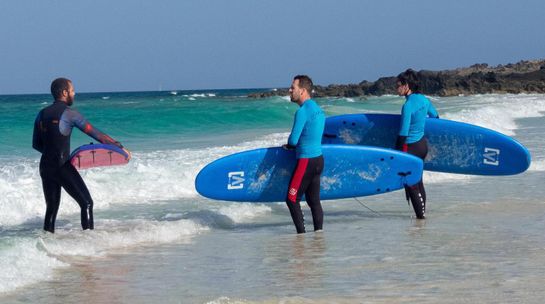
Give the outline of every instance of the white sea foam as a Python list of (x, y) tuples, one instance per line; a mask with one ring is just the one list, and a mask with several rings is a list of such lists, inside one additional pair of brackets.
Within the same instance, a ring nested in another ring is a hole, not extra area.
[(444, 173), (438, 172), (424, 171), (423, 178), (424, 183), (427, 184), (443, 183), (455, 181), (458, 183), (463, 182), (467, 182), (471, 180), (473, 176), (469, 175), (456, 174)]
[(545, 171), (545, 159), (539, 159), (541, 160), (536, 160), (532, 161), (532, 162), (530, 166), (529, 171)]
[(71, 262), (79, 257), (100, 257), (112, 252), (126, 249), (136, 246), (142, 246), (176, 242), (181, 243), (187, 243), (191, 241), (192, 237), (209, 229), (209, 228), (190, 220), (164, 221), (136, 220), (100, 220), (95, 223), (100, 229), (83, 231), (78, 228), (65, 228), (57, 229), (55, 234), (43, 233), (38, 237), (18, 238), (10, 239), (9, 244), (2, 244), (0, 251), (0, 293), (7, 292), (26, 285), (51, 278), (55, 269), (68, 266)]
[(45, 208), (44, 198), (42, 192), (41, 180), (38, 171), (38, 160), (27, 160), (16, 161), (14, 164), (7, 164), (0, 166), (0, 196), (0, 226), (16, 224), (31, 220), (36, 220), (42, 216)]
[(178, 242), (187, 242), (191, 241), (192, 237), (209, 229), (208, 227), (190, 220), (183, 219), (174, 221), (157, 221), (138, 219), (133, 220), (99, 220), (94, 224), (100, 229), (83, 231), (78, 226), (71, 229), (57, 229), (54, 235), (48, 234), (44, 240), (47, 250), (50, 254), (67, 257), (68, 256), (102, 256), (107, 254), (113, 250), (117, 250), (136, 246), (149, 245)]
[(518, 126), (515, 119), (530, 117), (540, 117), (544, 115), (545, 111), (545, 96), (541, 95), (523, 95), (486, 95), (465, 97), (462, 106), (462, 110), (449, 112), (441, 116), (444, 118), (473, 124), (492, 129), (507, 135), (514, 135)]
[[(232, 299), (228, 297), (224, 296), (223, 296), (208, 302), (205, 303), (208, 304), (245, 304), (256, 303), (256, 302), (248, 300), (240, 299)], [(284, 301), (278, 301), (279, 304), (280, 303), (293, 303), (291, 302), (282, 300)], [(301, 301), (302, 299), (301, 297), (297, 297), (297, 300)], [(263, 303), (268, 303), (267, 301), (263, 301)], [(271, 301), (271, 303), (274, 302), (276, 303), (277, 301)], [(296, 303), (297, 301), (292, 302)]]
[(243, 223), (253, 221), (255, 218), (263, 216), (270, 213), (272, 209), (268, 206), (260, 204), (245, 203), (243, 204), (237, 203), (235, 204), (229, 204), (221, 207), (218, 211), (219, 213), (228, 217), (235, 223)]
[(189, 96), (194, 97), (198, 97), (202, 98), (207, 97), (207, 94), (202, 93), (200, 94), (192, 94)]
[(69, 266), (53, 257), (48, 256), (46, 252), (40, 250), (36, 247), (37, 241), (35, 238), (14, 238), (10, 240), (10, 244), (2, 244), (0, 251), (0, 269), (3, 269), (0, 273), (0, 293), (8, 292), (20, 287), (40, 281), (48, 279), (52, 277), (54, 269)]
[[(201, 168), (216, 159), (236, 152), (263, 147), (280, 146), (287, 139), (288, 133), (276, 133), (255, 140), (241, 143), (233, 146), (211, 147), (204, 149), (188, 149), (165, 151), (158, 151), (143, 153), (136, 152), (128, 165), (116, 167), (102, 168), (96, 168), (80, 172), (93, 197), (95, 210), (106, 209), (116, 205), (139, 204), (152, 204), (157, 201), (173, 200), (183, 198), (192, 198), (198, 196), (194, 186), (194, 181)], [(37, 159), (22, 159), (15, 162), (11, 162), (0, 166), (0, 226), (15, 225), (30, 221), (42, 221), (45, 207)], [(69, 214), (79, 213), (79, 206), (63, 190), (59, 217)]]

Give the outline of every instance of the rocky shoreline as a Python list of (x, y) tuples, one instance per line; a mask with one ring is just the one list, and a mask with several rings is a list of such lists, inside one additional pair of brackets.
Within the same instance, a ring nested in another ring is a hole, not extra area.
[[(541, 60), (523, 61), (514, 64), (500, 65), (491, 67), (486, 64), (476, 64), (469, 67), (452, 70), (434, 71), (422, 70), (418, 72), (421, 82), (422, 92), (427, 95), (440, 96), (450, 96), (484, 94), (489, 94), (545, 93), (545, 59)], [(363, 81), (358, 84), (349, 84), (343, 85), (333, 84), (326, 86), (316, 86), (313, 97), (357, 97), (389, 95), (396, 95), (396, 76), (380, 78), (374, 82)], [(275, 96), (288, 96), (288, 89), (277, 89), (272, 91), (254, 93), (249, 95), (250, 98), (261, 98)]]

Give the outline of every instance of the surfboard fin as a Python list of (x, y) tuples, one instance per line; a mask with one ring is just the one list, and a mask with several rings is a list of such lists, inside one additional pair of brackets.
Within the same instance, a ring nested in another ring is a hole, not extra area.
[(404, 177), (405, 177), (412, 174), (412, 172), (410, 171), (406, 171), (408, 172), (398, 172), (398, 175)]

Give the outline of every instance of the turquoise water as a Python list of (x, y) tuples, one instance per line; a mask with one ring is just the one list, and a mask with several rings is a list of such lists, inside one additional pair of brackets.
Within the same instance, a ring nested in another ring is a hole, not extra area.
[[(167, 92), (119, 93), (89, 94), (79, 94), (74, 107), (79, 111), (98, 128), (108, 132), (112, 137), (122, 139), (124, 144), (133, 148), (132, 150), (147, 150), (154, 142), (166, 148), (178, 148), (192, 145), (204, 136), (216, 135), (221, 137), (234, 129), (254, 133), (256, 129), (271, 128), (283, 129), (291, 114), (284, 110), (290, 105), (280, 98), (267, 101), (250, 99), (244, 97), (250, 90), (241, 91), (185, 92), (175, 95)], [(38, 111), (52, 100), (49, 95), (35, 95), (33, 96), (4, 96), (0, 98), (2, 117), (1, 138), (0, 155), (15, 154), (29, 154), (28, 141), (14, 139), (24, 139), (31, 138), (32, 130), (31, 126)], [(74, 146), (87, 141), (86, 137), (77, 134), (73, 141)], [(285, 103), (286, 107), (278, 106)]]
[[(457, 303), (461, 301), (482, 303), (511, 302), (541, 303), (544, 296), (545, 228), (545, 141), (545, 95), (487, 95), (432, 98), (442, 117), (481, 125), (514, 137), (527, 147), (532, 155), (532, 165), (526, 173), (505, 177), (478, 177), (433, 173), (424, 176), (429, 199), (429, 218), (424, 222), (414, 220), (412, 211), (399, 191), (360, 199), (373, 213), (353, 199), (323, 202), (325, 215), (324, 232), (297, 236), (284, 203), (270, 204), (227, 203), (199, 197), (193, 186), (195, 176), (203, 166), (217, 158), (243, 150), (281, 145), (286, 141), (297, 106), (284, 97), (249, 99), (244, 96), (251, 90), (208, 90), (204, 91), (110, 93), (77, 94), (75, 107), (97, 127), (121, 142), (133, 152), (133, 160), (126, 166), (81, 171), (95, 202), (96, 231), (80, 231), (78, 205), (63, 192), (56, 235), (42, 233), (41, 228), (45, 208), (38, 171), (39, 154), (31, 149), (32, 126), (36, 113), (51, 101), (49, 95), (0, 96), (0, 270), (0, 303), (112, 302), (211, 303), (332, 303), (391, 302)], [(317, 99), (327, 115), (363, 112), (398, 113), (403, 100), (395, 96), (364, 99)], [(75, 130), (72, 149), (91, 140)], [(312, 218), (305, 208), (307, 222)]]

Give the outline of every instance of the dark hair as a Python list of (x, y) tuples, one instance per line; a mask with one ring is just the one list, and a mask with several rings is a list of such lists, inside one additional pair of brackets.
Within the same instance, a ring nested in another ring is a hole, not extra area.
[(299, 80), (299, 87), (302, 88), (306, 89), (310, 96), (310, 94), (312, 94), (313, 87), (313, 83), (310, 77), (306, 75), (298, 75), (294, 77), (294, 80)]
[(70, 85), (71, 81), (69, 79), (63, 78), (56, 78), (51, 84), (51, 93), (55, 99), (57, 99), (61, 97), (64, 90), (68, 91), (70, 89)]
[(407, 84), (410, 90), (414, 93), (420, 93), (420, 87), (418, 78), (417, 74), (414, 70), (410, 69), (407, 69), (407, 70), (401, 73), (397, 76), (397, 81), (401, 83), (403, 85)]

